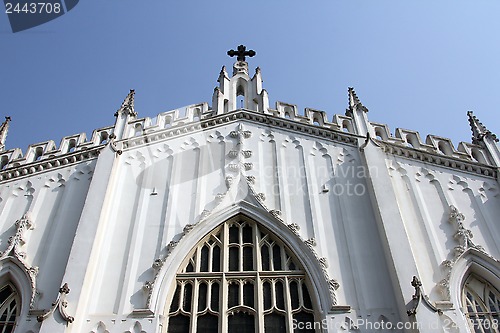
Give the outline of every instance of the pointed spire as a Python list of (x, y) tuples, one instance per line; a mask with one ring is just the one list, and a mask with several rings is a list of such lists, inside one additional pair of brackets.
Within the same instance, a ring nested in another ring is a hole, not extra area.
[(472, 111), (468, 111), (467, 114), (469, 119), (469, 123), (471, 128), (472, 134), (472, 143), (477, 144), (482, 141), (486, 136), (486, 138), (490, 138), (496, 142), (500, 141), (499, 140), (495, 134), (494, 134), (485, 127), (479, 120), (476, 116), (474, 116)]
[(135, 90), (131, 89), (129, 93), (124, 100), (119, 110), (115, 113), (115, 117), (119, 115), (120, 113), (124, 113), (132, 116), (136, 118), (137, 114), (134, 109), (134, 100)]
[(7, 116), (6, 115), (5, 120), (0, 126), (0, 150), (4, 150), (5, 148), (5, 144), (10, 122), (11, 121), (11, 117)]
[(217, 81), (217, 82), (222, 83), (224, 78), (228, 78), (228, 74), (226, 68), (226, 66), (222, 66), (222, 68), (220, 72), (219, 77)]
[(352, 113), (355, 108), (362, 111), (367, 112), (368, 112), (368, 109), (362, 104), (357, 96), (355, 91), (353, 87), (348, 87), (348, 99), (349, 107), (346, 111), (346, 115)]

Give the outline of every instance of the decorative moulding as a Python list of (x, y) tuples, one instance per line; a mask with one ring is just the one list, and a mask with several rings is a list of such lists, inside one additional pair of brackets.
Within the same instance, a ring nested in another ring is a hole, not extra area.
[(472, 241), (473, 235), (472, 230), (465, 228), (463, 223), (466, 217), (461, 213), (458, 210), (455, 206), (451, 205), (448, 222), (452, 224), (456, 230), (453, 236), (454, 240), (459, 244), (453, 248), (451, 255), (451, 259), (443, 261), (441, 265), (445, 270), (445, 278), (441, 280), (438, 284), (442, 292), (445, 302), (451, 302), (450, 283), (451, 273), (453, 268), (456, 263), (462, 256), (465, 252), (472, 249), (480, 252), (496, 262), (500, 265), (500, 261), (488, 254), (481, 245), (477, 245)]
[(180, 236), (177, 240), (171, 240), (166, 247), (166, 253), (164, 257), (155, 259), (152, 265), (155, 272), (153, 279), (150, 281), (146, 281), (143, 286), (143, 289), (147, 296), (146, 303), (146, 309), (138, 309), (133, 312), (137, 315), (146, 313), (148, 316), (152, 313), (149, 309), (151, 304), (152, 292), (154, 285), (157, 280), (159, 273), (166, 260), (181, 240), (194, 228), (195, 224), (187, 224), (183, 229), (183, 231)]
[(67, 282), (59, 290), (59, 295), (56, 301), (52, 304), (52, 308), (48, 311), (44, 313), (37, 316), (37, 322), (41, 322), (48, 318), (57, 309), (60, 313), (62, 317), (66, 322), (71, 323), (74, 321), (74, 317), (71, 316), (66, 313), (66, 309), (67, 305), (66, 296), (70, 291)]
[[(241, 109), (228, 113), (214, 116), (209, 118), (203, 119), (199, 122), (176, 126), (172, 128), (164, 129), (142, 135), (143, 136), (129, 138), (121, 140), (122, 144), (122, 150), (132, 149), (139, 146), (183, 135), (190, 132), (207, 129), (221, 125), (241, 120), (246, 120), (260, 124), (265, 124), (292, 130), (296, 132), (328, 139), (338, 142), (353, 145), (357, 145), (357, 135), (340, 131), (326, 127), (320, 127), (283, 118)], [(239, 138), (238, 131), (233, 131), (229, 134), (234, 138)], [(248, 133), (243, 133), (244, 138), (248, 138), (252, 135), (249, 130)]]
[(14, 259), (25, 272), (29, 279), (32, 291), (30, 302), (30, 309), (34, 308), (35, 295), (37, 295), (36, 284), (36, 277), (38, 273), (38, 267), (32, 266), (26, 261), (26, 253), (21, 250), (22, 246), (24, 246), (26, 242), (24, 238), (24, 235), (26, 231), (35, 229), (28, 211), (20, 219), (15, 222), (16, 231), (14, 235), (9, 237), (7, 249), (0, 253), (0, 261), (7, 259), (10, 257)]
[(75, 152), (54, 157), (31, 163), (25, 164), (15, 167), (10, 167), (0, 172), (0, 182), (43, 172), (47, 170), (70, 165), (76, 163), (86, 160), (96, 158), (99, 154), (103, 146), (93, 148), (84, 150), (79, 150)]
[(478, 174), (493, 178), (497, 177), (498, 172), (494, 167), (474, 162), (464, 158), (453, 157), (439, 154), (437, 153), (432, 153), (413, 148), (403, 146), (383, 141), (377, 140), (378, 144), (382, 147), (383, 151), (390, 154), (416, 160), (427, 163), (431, 163), (440, 166), (453, 169), (457, 169), (466, 173)]
[(437, 308), (428, 300), (428, 296), (424, 295), (421, 290), (422, 284), (419, 279), (415, 276), (414, 275), (411, 284), (415, 289), (415, 293), (412, 297), (412, 301), (413, 303), (412, 307), (408, 310), (407, 311), (408, 316), (412, 316), (416, 315), (418, 306), (421, 300), (429, 309), (430, 309), (435, 312), (442, 316), (443, 312), (442, 310)]

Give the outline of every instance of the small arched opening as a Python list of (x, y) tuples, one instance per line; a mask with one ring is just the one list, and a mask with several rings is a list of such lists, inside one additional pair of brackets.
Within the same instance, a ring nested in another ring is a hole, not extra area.
[(69, 142), (67, 150), (67, 152), (74, 152), (76, 149), (76, 141), (75, 139), (71, 139)]
[(1, 158), (0, 163), (0, 170), (3, 170), (7, 168), (9, 161), (9, 157), (7, 155), (3, 155)]
[(439, 141), (438, 145), (438, 149), (441, 153), (445, 155), (450, 156), (452, 155), (452, 151), (449, 145), (449, 144), (444, 141)]
[(34, 161), (38, 161), (41, 160), (41, 159), (43, 155), (43, 148), (41, 147), (37, 147), (35, 150), (35, 152)]

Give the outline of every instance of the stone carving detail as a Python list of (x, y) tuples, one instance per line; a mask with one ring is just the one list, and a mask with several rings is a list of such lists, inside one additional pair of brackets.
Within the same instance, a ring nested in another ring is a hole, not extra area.
[[(171, 240), (166, 247), (166, 255), (162, 258), (155, 259), (152, 266), (155, 271), (154, 277), (152, 281), (146, 281), (143, 286), (143, 291), (147, 294), (146, 307), (149, 308), (151, 304), (151, 300), (153, 288), (158, 276), (158, 275), (166, 260), (178, 244), (195, 226), (195, 224), (187, 224), (183, 229), (183, 231), (177, 240)], [(207, 216), (210, 213), (207, 211), (205, 211)], [(204, 215), (202, 212), (202, 216)]]
[[(314, 238), (309, 239), (304, 241), (301, 237), (299, 232), (301, 227), (295, 223), (291, 223), (287, 225), (290, 230), (302, 241), (306, 244), (315, 257), (322, 271), (324, 279), (328, 283), (329, 287), (330, 296), (331, 302), (331, 308), (333, 309), (338, 306), (337, 304), (336, 291), (340, 286), (337, 280), (329, 278), (328, 267), (328, 263), (326, 257), (319, 257), (314, 248), (316, 242)], [(348, 311), (351, 308), (348, 306), (346, 307), (341, 307)], [(281, 220), (278, 216), (277, 219)]]
[(233, 183), (233, 177), (231, 176), (227, 176), (226, 179), (226, 187), (229, 188), (230, 188), (232, 183)]
[(279, 219), (281, 218), (281, 214), (282, 214), (280, 210), (270, 210), (270, 212), (274, 217)]
[(482, 246), (474, 244), (472, 240), (473, 236), (472, 231), (464, 227), (463, 221), (465, 220), (465, 216), (459, 212), (457, 208), (452, 205), (451, 204), (448, 222), (454, 225), (456, 231), (453, 237), (458, 244), (454, 249), (451, 259), (443, 261), (441, 265), (443, 266), (446, 272), (445, 278), (440, 281), (438, 285), (442, 291), (443, 296), (446, 301), (450, 301), (450, 282), (451, 272), (454, 265), (466, 250), (473, 249), (479, 251), (500, 264), (500, 261), (489, 255)]
[(238, 143), (241, 144), (243, 138), (246, 139), (250, 138), (252, 134), (252, 132), (247, 130), (243, 130), (243, 128), (242, 124), (239, 124), (238, 126), (238, 130), (236, 131), (231, 131), (230, 134), (231, 137), (236, 138), (238, 139)]
[(142, 328), (142, 326), (139, 321), (135, 321), (134, 325), (127, 331), (124, 333), (146, 333)]
[(245, 158), (249, 158), (253, 155), (251, 150), (243, 150), (243, 145), (244, 139), (251, 138), (252, 132), (248, 130), (244, 130), (242, 124), (239, 124), (237, 130), (230, 132), (230, 136), (237, 139), (236, 143), (235, 148), (228, 153), (228, 156), (233, 159), (238, 158), (238, 161), (232, 163), (228, 165), (229, 171), (237, 172), (241, 170), (245, 170), (247, 171), (253, 169), (253, 164), (249, 162), (243, 163), (241, 160), (241, 155)]
[(208, 210), (203, 210), (200, 215), (200, 221), (205, 219), (210, 213), (210, 211)]
[(304, 241), (304, 243), (310, 248), (314, 247), (315, 245), (316, 247), (316, 242), (315, 238), (310, 238)]
[(252, 151), (250, 150), (244, 150), (243, 149), (242, 154), (245, 158), (250, 158), (252, 155)]
[(107, 329), (105, 324), (101, 321), (99, 321), (99, 322), (96, 326), (91, 332), (92, 333), (109, 333), (109, 331)]
[(258, 193), (256, 196), (256, 198), (260, 201), (265, 201), (266, 198), (264, 193)]
[(26, 253), (21, 249), (26, 243), (24, 236), (26, 231), (34, 229), (34, 225), (30, 218), (29, 213), (25, 213), (20, 219), (15, 222), (16, 231), (13, 236), (9, 237), (7, 249), (0, 253), (0, 261), (9, 257), (16, 258), (28, 276), (30, 281), (32, 292), (30, 302), (30, 309), (34, 308), (35, 295), (37, 295), (36, 284), (36, 277), (38, 273), (38, 267), (32, 266), (26, 261)]
[(300, 232), (300, 226), (298, 224), (294, 223), (289, 223), (291, 224), (288, 224), (289, 229), (295, 234), (300, 237), (299, 230)]
[(228, 169), (231, 171), (236, 172), (239, 170), (239, 165), (234, 163), (232, 163), (228, 165)]
[(40, 322), (44, 321), (47, 318), (57, 309), (60, 313), (62, 317), (66, 322), (71, 323), (74, 321), (74, 317), (71, 316), (66, 313), (66, 309), (67, 305), (66, 296), (70, 291), (67, 282), (59, 290), (59, 295), (56, 301), (52, 305), (51, 309), (45, 313), (37, 316), (37, 321)]
[(162, 264), (162, 260), (161, 259), (157, 259), (153, 262), (152, 267), (152, 268), (157, 269), (161, 268)]
[(421, 300), (429, 309), (430, 309), (435, 312), (436, 312), (440, 315), (442, 314), (442, 310), (437, 308), (433, 305), (432, 305), (428, 299), (428, 296), (424, 295), (421, 289), (422, 284), (420, 280), (415, 276), (414, 275), (411, 284), (414, 287), (415, 291), (414, 295), (412, 295), (412, 300), (413, 304), (411, 308), (407, 311), (408, 316), (413, 316), (416, 314), (418, 306)]
[(152, 290), (154, 283), (153, 281), (146, 281), (143, 286), (143, 289), (148, 292), (150, 292)]

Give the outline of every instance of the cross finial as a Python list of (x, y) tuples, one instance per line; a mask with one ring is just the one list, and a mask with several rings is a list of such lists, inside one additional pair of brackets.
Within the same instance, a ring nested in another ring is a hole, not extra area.
[(256, 52), (253, 50), (246, 50), (246, 46), (242, 45), (239, 45), (236, 51), (232, 49), (227, 52), (227, 53), (230, 57), (237, 56), (237, 60), (240, 61), (245, 61), (245, 57), (248, 56), (248, 57), (252, 57), (256, 55)]

